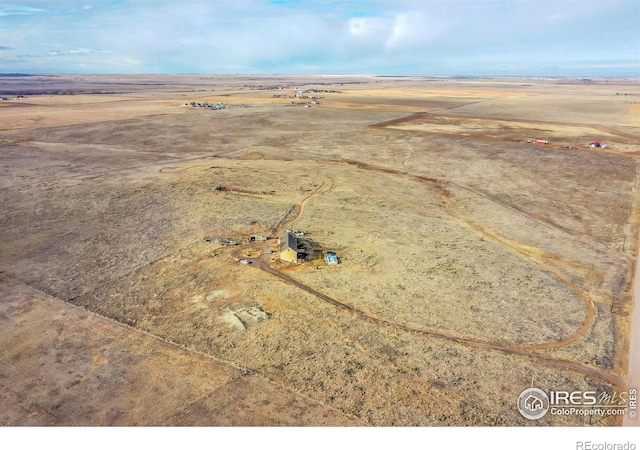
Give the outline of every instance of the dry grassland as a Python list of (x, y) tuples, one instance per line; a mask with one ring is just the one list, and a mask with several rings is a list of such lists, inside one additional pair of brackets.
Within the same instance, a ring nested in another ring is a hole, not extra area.
[(626, 120), (627, 124), (633, 126), (640, 126), (640, 103), (630, 105), (628, 110)]
[[(635, 97), (615, 94), (639, 89), (627, 80), (599, 80), (585, 86), (582, 80), (468, 80), (356, 77), (179, 77), (59, 78), (40, 81), (77, 95), (35, 95), (0, 103), (0, 354), (3, 360), (0, 423), (7, 425), (486, 425), (617, 425), (617, 419), (548, 415), (535, 423), (521, 417), (515, 405), (519, 393), (533, 383), (543, 389), (611, 391), (620, 388), (626, 369), (631, 287), (638, 233), (637, 164), (639, 128), (629, 121)], [(326, 251), (336, 251), (342, 263), (327, 267), (321, 259), (298, 265), (271, 263), (281, 276), (263, 269), (259, 254), (275, 243), (249, 244), (250, 234), (272, 234), (281, 226), (299, 230)], [(310, 107), (294, 93), (313, 87), (320, 98)], [(230, 104), (220, 111), (187, 106), (191, 101)], [(608, 145), (607, 150), (584, 147), (594, 139)], [(238, 264), (237, 255), (254, 259), (251, 265)], [(29, 89), (28, 80), (20, 80), (12, 89)], [(531, 139), (549, 139), (550, 145), (533, 145)]]
[(221, 426), (238, 425), (253, 426), (276, 425), (289, 426), (310, 425), (358, 425), (357, 421), (335, 410), (278, 386), (245, 370), (217, 361), (206, 355), (194, 353), (74, 307), (34, 290), (4, 279), (1, 292), (3, 300), (0, 314), (3, 324), (0, 334), (4, 350), (0, 377), (11, 381), (0, 393), (3, 406), (0, 416), (0, 423), (5, 426), (127, 426), (138, 425)]

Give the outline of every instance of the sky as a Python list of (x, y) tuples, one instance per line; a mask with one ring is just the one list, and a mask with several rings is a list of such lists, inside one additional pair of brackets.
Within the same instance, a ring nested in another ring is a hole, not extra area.
[(329, 1), (260, 0), (162, 1), (141, 0), (1, 1), (0, 6), (0, 73), (217, 74), (359, 74), (384, 75), (463, 76), (640, 76), (640, 0), (361, 0)]

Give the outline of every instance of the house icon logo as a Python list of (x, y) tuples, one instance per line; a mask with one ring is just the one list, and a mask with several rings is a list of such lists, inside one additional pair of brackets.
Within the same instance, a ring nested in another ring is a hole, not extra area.
[(549, 398), (545, 392), (537, 388), (528, 388), (523, 391), (518, 398), (517, 406), (522, 416), (531, 420), (536, 420), (545, 416), (549, 409)]
[(543, 403), (541, 399), (532, 395), (529, 395), (525, 400), (525, 405), (528, 410), (533, 411), (537, 411), (543, 408)]

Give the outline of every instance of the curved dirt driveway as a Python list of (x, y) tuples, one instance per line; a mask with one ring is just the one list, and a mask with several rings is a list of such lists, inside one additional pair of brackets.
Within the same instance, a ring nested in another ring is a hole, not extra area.
[[(262, 251), (260, 256), (256, 258), (244, 258), (251, 261), (253, 267), (268, 273), (288, 284), (296, 287), (336, 307), (375, 324), (391, 327), (415, 334), (448, 341), (474, 348), (497, 351), (506, 354), (525, 357), (552, 367), (581, 373), (591, 378), (599, 379), (618, 387), (623, 386), (625, 380), (603, 369), (571, 361), (553, 358), (530, 350), (546, 350), (565, 346), (580, 340), (591, 329), (596, 317), (594, 304), (588, 294), (572, 282), (507, 242), (503, 239), (487, 232), (479, 227), (463, 222), (462, 225), (467, 228), (484, 234), (500, 244), (512, 250), (529, 262), (534, 264), (558, 278), (580, 296), (584, 301), (587, 307), (587, 317), (580, 329), (570, 336), (560, 341), (548, 343), (519, 346), (465, 338), (458, 336), (435, 331), (416, 328), (387, 319), (356, 309), (349, 305), (327, 295), (272, 268), (269, 264), (270, 255), (265, 250), (272, 244), (268, 241), (261, 246)], [(322, 193), (328, 182), (324, 182), (317, 189), (299, 203), (296, 215), (282, 225), (276, 234), (289, 227), (302, 216), (306, 204), (316, 196)], [(325, 193), (331, 192), (336, 186), (335, 180), (331, 180), (329, 189)], [(243, 247), (233, 251), (233, 255), (237, 258)], [(447, 195), (439, 191), (446, 203)]]
[[(404, 178), (410, 178), (419, 183), (426, 184), (438, 194), (453, 221), (463, 228), (479, 233), (495, 242), (495, 243), (512, 251), (526, 261), (537, 266), (561, 281), (577, 294), (584, 302), (586, 309), (586, 317), (581, 326), (575, 333), (560, 341), (536, 344), (512, 346), (511, 348), (523, 350), (545, 350), (557, 348), (572, 344), (582, 339), (591, 329), (595, 322), (596, 314), (595, 304), (588, 293), (547, 265), (529, 255), (523, 248), (479, 226), (460, 219), (452, 210), (451, 193), (446, 189), (446, 185), (452, 185), (481, 196), (492, 202), (509, 209), (514, 209), (508, 205), (503, 205), (490, 197), (464, 186), (448, 181), (409, 174), (401, 171), (373, 166), (369, 164), (356, 161), (346, 160), (345, 164), (354, 165), (361, 169)], [(519, 213), (531, 218), (528, 214), (515, 210)]]
[[(298, 207), (297, 213), (290, 219), (282, 225), (280, 227), (274, 234), (276, 238), (287, 229), (301, 217), (304, 212), (304, 208), (309, 201), (321, 193), (328, 193), (332, 191), (335, 187), (335, 181), (331, 179), (329, 182), (323, 181), (321, 185), (308, 196), (301, 201)], [(330, 188), (323, 192), (321, 192), (323, 188), (329, 184)]]
[(362, 311), (324, 294), (270, 267), (262, 258), (253, 259), (255, 268), (266, 272), (280, 279), (286, 283), (305, 291), (338, 308), (344, 310), (370, 322), (382, 326), (386, 326), (415, 334), (448, 341), (474, 348), (498, 351), (502, 353), (524, 357), (540, 362), (548, 366), (578, 372), (593, 378), (602, 380), (617, 386), (623, 386), (623, 379), (610, 373), (605, 370), (571, 361), (558, 359), (528, 351), (520, 347), (464, 338), (449, 334), (426, 330), (412, 327)]

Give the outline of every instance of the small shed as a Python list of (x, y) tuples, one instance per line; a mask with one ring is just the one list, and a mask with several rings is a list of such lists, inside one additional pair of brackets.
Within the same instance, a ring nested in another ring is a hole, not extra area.
[(338, 258), (335, 252), (327, 252), (326, 258), (325, 258), (327, 265), (337, 265), (339, 262)]

